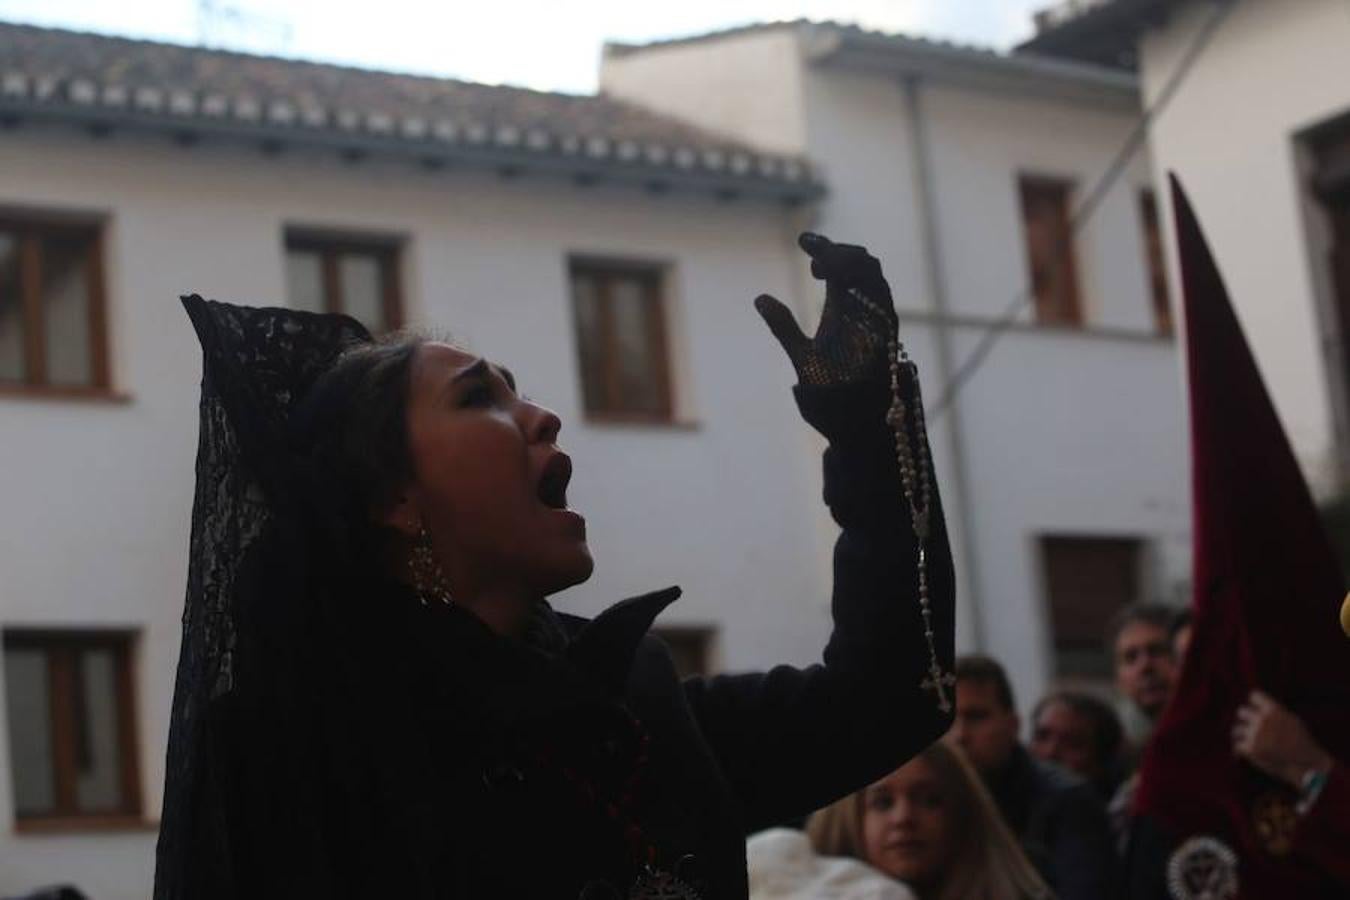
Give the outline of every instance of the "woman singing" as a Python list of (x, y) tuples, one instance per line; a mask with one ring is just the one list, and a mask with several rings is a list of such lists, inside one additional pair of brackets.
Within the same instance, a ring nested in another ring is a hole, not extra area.
[(681, 681), (649, 625), (679, 594), (674, 588), (622, 601), (589, 621), (552, 611), (548, 596), (588, 579), (593, 566), (582, 517), (566, 505), (571, 462), (558, 448), (559, 418), (518, 393), (509, 369), (452, 345), (404, 335), (375, 341), (348, 317), (184, 300), (206, 354), (187, 605), (171, 733), (155, 892), (157, 900), (232, 898), (746, 898), (745, 834), (813, 811), (885, 775), (940, 736), (950, 721), (954, 615), (952, 567), (913, 368), (902, 356), (890, 293), (877, 261), (860, 248), (805, 234), (800, 242), (827, 291), (820, 328), (807, 339), (782, 303), (764, 295), (755, 304), (798, 372), (796, 395), (803, 417), (826, 437), (825, 498), (842, 530), (835, 551), (832, 636), (818, 665)]

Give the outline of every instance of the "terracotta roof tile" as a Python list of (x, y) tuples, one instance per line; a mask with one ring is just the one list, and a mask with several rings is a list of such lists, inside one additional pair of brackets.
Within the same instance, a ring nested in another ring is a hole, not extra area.
[(331, 136), (346, 134), (396, 144), (436, 142), (493, 148), (493, 152), (538, 157), (585, 160), (588, 165), (697, 175), (717, 191), (754, 186), (776, 193), (778, 184), (805, 197), (821, 190), (805, 160), (771, 154), (635, 105), (604, 96), (573, 95), (350, 67), (0, 22), (0, 104), (7, 114), (44, 113), (50, 116), (95, 106), (104, 117), (139, 116), (136, 125), (155, 125), (148, 117), (161, 116), (240, 129), (270, 127)]

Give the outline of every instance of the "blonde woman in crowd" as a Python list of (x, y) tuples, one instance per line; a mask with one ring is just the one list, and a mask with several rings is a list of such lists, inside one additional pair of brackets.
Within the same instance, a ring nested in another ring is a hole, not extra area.
[(990, 796), (960, 751), (939, 741), (886, 777), (814, 814), (807, 824), (807, 836), (816, 853), (828, 857), (852, 857), (907, 885), (922, 900), (1047, 900), (1053, 896), (1001, 820)]

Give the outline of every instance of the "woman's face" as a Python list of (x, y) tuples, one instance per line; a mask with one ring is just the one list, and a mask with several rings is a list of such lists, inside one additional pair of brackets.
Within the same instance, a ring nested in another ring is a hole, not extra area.
[(454, 597), (465, 602), (499, 595), (536, 600), (587, 579), (593, 569), (583, 516), (566, 508), (565, 490), (571, 475), (571, 462), (555, 445), (561, 423), (555, 414), (518, 395), (510, 372), (442, 342), (425, 344), (418, 348), (411, 370), (408, 422), (414, 481), (387, 520), (409, 536), (426, 527)]
[(920, 756), (864, 790), (863, 834), (866, 862), (896, 879), (919, 885), (933, 884), (941, 880), (952, 854), (953, 845), (951, 800), (945, 795), (935, 769)]

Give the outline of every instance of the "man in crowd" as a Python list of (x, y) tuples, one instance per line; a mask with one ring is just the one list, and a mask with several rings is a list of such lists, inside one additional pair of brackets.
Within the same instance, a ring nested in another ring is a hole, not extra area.
[(1177, 674), (1171, 630), (1176, 613), (1174, 608), (1159, 604), (1137, 604), (1122, 608), (1109, 625), (1107, 645), (1113, 657), (1116, 688), (1139, 718), (1142, 732), (1135, 737), (1145, 739), (1165, 707), (1171, 695)]
[(981, 775), (1011, 831), (1018, 837), (1026, 853), (1062, 900), (1098, 900), (1113, 894), (1116, 862), (1110, 830), (1101, 801), (1090, 785), (1067, 771), (1033, 758), (1019, 742), (1020, 721), (1016, 712), (1011, 686), (1002, 665), (987, 656), (965, 656), (956, 661), (957, 715), (946, 739), (960, 747)]
[(1111, 652), (1114, 665), (1116, 689), (1127, 703), (1127, 725), (1134, 723), (1134, 740), (1125, 753), (1124, 765), (1126, 777), (1108, 803), (1109, 821), (1119, 849), (1124, 852), (1137, 783), (1135, 772), (1143, 747), (1171, 697), (1178, 676), (1172, 628), (1178, 612), (1174, 608), (1159, 604), (1137, 604), (1122, 608), (1113, 618), (1108, 628), (1107, 645)]
[(1032, 714), (1031, 738), (1028, 748), (1033, 756), (1043, 761), (1056, 764), (1081, 776), (1093, 786), (1104, 803), (1110, 800), (1120, 783), (1122, 771), (1123, 730), (1116, 712), (1105, 702), (1087, 693), (1062, 689), (1048, 695), (1038, 702)]

